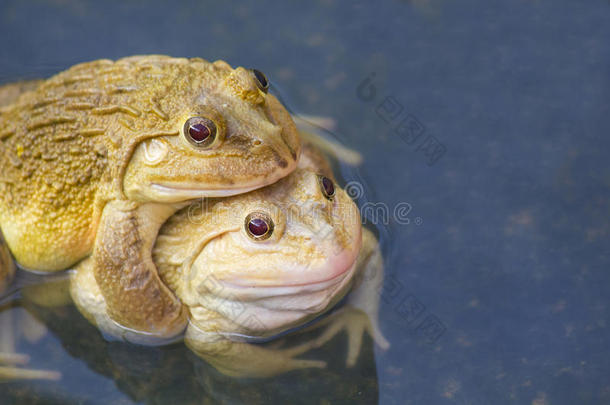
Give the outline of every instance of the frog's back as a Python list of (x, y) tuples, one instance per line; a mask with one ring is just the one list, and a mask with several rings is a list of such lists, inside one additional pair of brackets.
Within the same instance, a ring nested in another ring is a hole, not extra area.
[[(33, 90), (22, 93), (14, 103), (0, 108), (0, 224), (12, 251), (24, 266), (42, 270), (64, 268), (89, 253), (93, 243), (102, 199), (118, 190), (111, 183), (119, 177), (120, 163), (129, 159), (130, 141), (146, 133), (168, 133), (176, 130), (170, 118), (177, 107), (176, 99), (189, 93), (188, 83), (209, 79), (209, 74), (225, 74), (223, 65), (198, 59), (187, 59), (153, 55), (129, 57), (117, 61), (101, 60), (80, 64), (32, 86)], [(64, 258), (65, 251), (72, 253)]]

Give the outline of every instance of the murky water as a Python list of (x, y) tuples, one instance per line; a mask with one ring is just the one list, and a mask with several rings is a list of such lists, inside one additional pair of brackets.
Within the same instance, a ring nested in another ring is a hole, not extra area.
[[(0, 403), (48, 404), (52, 403), (121, 404), (216, 403), (551, 404), (610, 404), (609, 319), (608, 235), (610, 212), (610, 167), (608, 160), (610, 121), (610, 51), (610, 4), (606, 1), (443, 0), (325, 1), (276, 4), (264, 1), (250, 5), (198, 2), (171, 5), (160, 2), (81, 2), (66, 0), (9, 1), (0, 4), (0, 82), (47, 76), (81, 61), (141, 53), (157, 53), (219, 59), (264, 70), (295, 112), (334, 118), (339, 140), (363, 153), (366, 161), (357, 169), (337, 166), (337, 171), (381, 237), (388, 275), (381, 297), (382, 327), (393, 347), (382, 353), (367, 338), (357, 366), (345, 368), (345, 335), (306, 356), (330, 361), (327, 369), (292, 372), (269, 380), (232, 379), (221, 375), (180, 344), (156, 349), (106, 341), (70, 304), (47, 308), (20, 293), (0, 307), (1, 352), (12, 349), (6, 331), (15, 339), (15, 351), (30, 356), (29, 368), (60, 371), (61, 380), (0, 383)], [(295, 336), (290, 344), (309, 336)]]

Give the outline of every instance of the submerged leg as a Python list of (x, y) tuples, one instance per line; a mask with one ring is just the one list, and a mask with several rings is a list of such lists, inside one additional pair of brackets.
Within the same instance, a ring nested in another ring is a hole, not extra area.
[(305, 141), (312, 144), (323, 151), (343, 162), (353, 166), (361, 165), (363, 159), (361, 154), (356, 150), (347, 148), (336, 141), (330, 139), (324, 134), (322, 128), (331, 131), (334, 125), (333, 119), (319, 117), (303, 116), (293, 116), (301, 138)]
[[(16, 336), (14, 313), (15, 309), (9, 305), (0, 309), (0, 382), (13, 380), (34, 379), (59, 380), (62, 374), (56, 371), (27, 369), (18, 367), (27, 364), (30, 359), (28, 355), (22, 354), (16, 352)], [(15, 265), (0, 232), (0, 295), (12, 280), (15, 273)], [(29, 328), (23, 331), (27, 334), (31, 331)]]
[(62, 374), (56, 371), (27, 369), (18, 367), (27, 364), (30, 359), (28, 355), (16, 353), (15, 334), (12, 310), (11, 307), (0, 312), (0, 382), (4, 381), (28, 379), (60, 380)]
[(186, 311), (181, 303), (161, 280), (151, 256), (151, 250), (161, 224), (180, 207), (158, 204), (148, 204), (136, 207), (122, 201), (113, 201), (106, 205), (103, 212), (92, 257), (93, 274), (104, 298), (109, 317), (123, 327), (150, 334), (157, 337), (166, 338), (177, 335), (183, 331), (187, 323)]
[(15, 353), (16, 349), (15, 336), (13, 325), (13, 308), (9, 307), (5, 308), (0, 308), (0, 363), (4, 362), (8, 362), (12, 363), (15, 362), (19, 363), (19, 359), (26, 359), (27, 363), (27, 356), (24, 357)]
[(25, 369), (13, 367), (0, 366), (0, 381), (13, 380), (48, 380), (57, 381), (61, 379), (61, 373), (56, 371), (42, 370)]
[(317, 360), (299, 359), (296, 357), (315, 347), (315, 342), (310, 342), (287, 349), (275, 349), (247, 343), (230, 341), (216, 334), (205, 333), (190, 325), (186, 332), (185, 341), (186, 345), (200, 357), (210, 364), (220, 372), (229, 376), (247, 378), (264, 378), (299, 369), (308, 368), (326, 368), (326, 362)]

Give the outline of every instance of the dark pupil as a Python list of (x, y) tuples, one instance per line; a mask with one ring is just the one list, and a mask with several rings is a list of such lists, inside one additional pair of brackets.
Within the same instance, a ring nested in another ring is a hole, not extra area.
[(328, 178), (326, 177), (322, 177), (322, 185), (324, 189), (325, 194), (330, 197), (334, 195), (335, 191), (334, 185), (332, 181)]
[(267, 79), (265, 75), (261, 72), (259, 70), (253, 69), (253, 72), (255, 76), (258, 81), (261, 88), (262, 89), (264, 90), (268, 88), (269, 84)]
[(255, 236), (261, 236), (267, 233), (269, 228), (267, 224), (263, 219), (259, 218), (253, 218), (249, 221), (248, 226), (248, 228), (251, 233)]
[(198, 142), (202, 142), (208, 138), (211, 134), (210, 130), (207, 126), (202, 123), (194, 123), (189, 126), (189, 134), (194, 141)]

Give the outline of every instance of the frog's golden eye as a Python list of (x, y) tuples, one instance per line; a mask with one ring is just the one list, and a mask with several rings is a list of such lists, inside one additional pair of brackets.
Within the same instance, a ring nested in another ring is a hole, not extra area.
[(318, 175), (318, 178), (321, 190), (323, 194), (328, 200), (332, 200), (335, 194), (335, 189), (333, 181), (327, 177), (322, 175)]
[(253, 212), (248, 215), (245, 220), (245, 229), (248, 236), (257, 241), (268, 239), (272, 235), (274, 228), (274, 224), (271, 218), (267, 215), (261, 212)]
[(256, 69), (251, 69), (251, 71), (255, 79), (257, 85), (259, 89), (265, 93), (267, 93), (267, 92), (269, 88), (269, 82), (265, 74), (260, 71)]
[(198, 147), (202, 148), (210, 146), (215, 140), (217, 133), (217, 127), (213, 120), (203, 117), (191, 117), (185, 123), (183, 132), (187, 140), (192, 144)]

